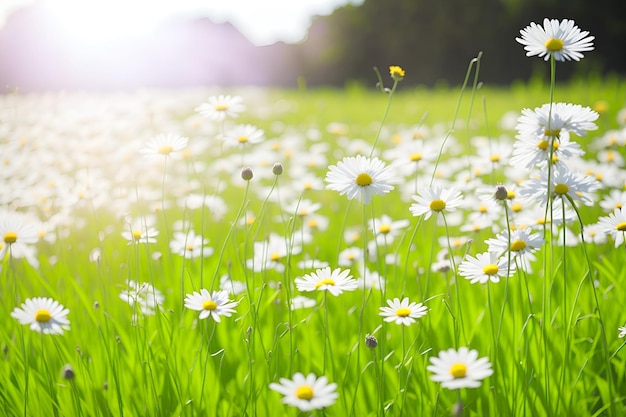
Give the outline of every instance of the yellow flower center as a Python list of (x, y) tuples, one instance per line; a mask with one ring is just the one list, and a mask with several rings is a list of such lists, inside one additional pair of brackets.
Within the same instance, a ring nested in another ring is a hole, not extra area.
[(416, 162), (420, 161), (423, 157), (421, 153), (414, 153), (410, 155), (410, 159), (412, 162)]
[(217, 308), (217, 304), (215, 301), (209, 300), (207, 300), (203, 302), (202, 306), (204, 310), (208, 310), (212, 311), (216, 309)]
[(379, 232), (383, 234), (386, 234), (390, 232), (391, 230), (391, 226), (389, 225), (381, 225), (379, 228)]
[(373, 182), (372, 178), (369, 174), (365, 173), (362, 173), (357, 176), (356, 180), (356, 184), (360, 186), (368, 186)]
[(173, 151), (173, 147), (169, 145), (162, 145), (164, 146), (160, 146), (157, 150), (158, 153), (162, 155), (167, 155), (169, 154)]
[(333, 286), (335, 285), (335, 281), (330, 278), (326, 278), (316, 283), (315, 288), (317, 289), (324, 285), (329, 285)]
[(616, 229), (616, 230), (621, 231), (626, 231), (626, 222), (621, 222), (617, 224)]
[[(556, 129), (550, 130), (546, 129), (544, 132), (545, 137), (559, 138), (560, 136), (560, 129)], [(558, 142), (555, 142), (553, 146), (556, 148), (558, 148)]]
[(50, 312), (46, 309), (40, 309), (36, 311), (35, 316), (35, 320), (40, 323), (45, 323), (51, 320), (52, 317)]
[(559, 51), (563, 49), (564, 44), (563, 40), (556, 38), (551, 38), (545, 42), (545, 46), (548, 51)]
[(438, 212), (444, 210), (446, 206), (446, 202), (440, 199), (436, 199), (430, 202), (429, 208), (432, 210)]
[(411, 314), (411, 310), (407, 308), (401, 307), (396, 310), (396, 315), (399, 317), (406, 317), (410, 315)]
[(488, 275), (494, 275), (498, 273), (499, 269), (500, 268), (496, 265), (494, 264), (490, 264), (483, 267), (483, 272)]
[(249, 140), (247, 136), (241, 136), (237, 138), (238, 142), (241, 143), (245, 143), (249, 141), (247, 140)]
[(311, 219), (308, 221), (308, 225), (309, 227), (314, 229), (318, 227), (319, 225), (317, 220), (315, 219)]
[(215, 110), (218, 111), (222, 112), (227, 110), (229, 105), (225, 104), (222, 103), (220, 104), (215, 105)]
[(525, 249), (526, 247), (527, 246), (525, 241), (520, 239), (519, 239), (512, 242), (511, 243), (511, 248), (510, 246), (511, 251), (521, 251)]
[(620, 203), (616, 203), (615, 206), (615, 208), (620, 209), (624, 206)]
[(481, 204), (481, 206), (480, 204), (477, 211), (480, 213), (487, 213), (488, 211), (488, 210), (487, 206)]
[(142, 231), (140, 230), (133, 230), (132, 232), (132, 236), (134, 240), (139, 240), (142, 236)]
[(4, 238), (3, 239), (5, 243), (10, 244), (14, 243), (16, 242), (18, 237), (16, 232), (10, 231), (9, 231), (4, 234)]
[(544, 151), (547, 150), (548, 146), (549, 146), (549, 142), (545, 140), (541, 140), (537, 145), (538, 148)]
[(559, 195), (563, 195), (568, 193), (569, 189), (569, 187), (565, 184), (560, 183), (562, 184), (557, 184), (554, 189), (555, 193)]
[(500, 160), (500, 155), (496, 154), (492, 154), (490, 157), (490, 161), (494, 163), (499, 162)]
[(191, 244), (190, 244), (186, 246), (186, 250), (188, 251), (192, 251), (194, 250), (194, 246)]
[(466, 376), (467, 372), (467, 366), (463, 363), (454, 363), (450, 368), (450, 374), (455, 378), (462, 378)]
[(508, 190), (507, 194), (507, 198), (510, 199), (512, 199), (516, 197), (516, 195), (514, 191)]
[(273, 261), (278, 261), (281, 257), (279, 253), (275, 252), (270, 255), (270, 259)]
[(296, 397), (299, 399), (307, 400), (311, 400), (313, 398), (314, 394), (312, 387), (307, 385), (301, 385), (303, 386), (299, 386), (296, 390)]

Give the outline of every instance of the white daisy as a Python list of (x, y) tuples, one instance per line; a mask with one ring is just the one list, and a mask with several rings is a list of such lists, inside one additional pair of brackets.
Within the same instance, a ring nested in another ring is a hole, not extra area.
[(499, 282), (501, 277), (505, 277), (514, 270), (514, 265), (508, 266), (508, 260), (504, 257), (500, 257), (493, 252), (478, 253), (476, 257), (468, 255), (458, 267), (459, 274), (469, 280), (471, 284), (478, 283), (484, 284), (490, 281), (495, 283)]
[(410, 302), (408, 297), (406, 297), (401, 300), (399, 298), (395, 298), (392, 300), (387, 300), (388, 306), (380, 307), (379, 315), (383, 317), (385, 322), (394, 322), (399, 325), (401, 324), (408, 326), (415, 322), (417, 318), (422, 317), (427, 314), (428, 310), (422, 303)]
[(516, 41), (523, 45), (528, 57), (533, 56), (543, 57), (546, 61), (552, 56), (558, 61), (572, 60), (579, 61), (583, 56), (582, 52), (591, 51), (594, 49), (593, 44), (594, 36), (588, 36), (589, 32), (580, 30), (575, 24), (573, 20), (564, 19), (560, 22), (556, 19), (549, 19), (545, 18), (542, 26), (533, 22), (524, 29), (520, 30), (521, 38), (516, 38)]
[(613, 239), (616, 248), (625, 242), (626, 228), (626, 214), (624, 208), (616, 209), (608, 216), (599, 218), (597, 224), (598, 228)]
[(537, 233), (532, 233), (532, 230), (522, 229), (517, 229), (510, 232), (505, 229), (494, 238), (490, 238), (486, 240), (489, 252), (493, 252), (502, 255), (510, 251), (513, 256), (518, 257), (526, 255), (530, 255), (537, 251), (543, 245), (544, 241), (542, 237)]
[(453, 211), (462, 204), (462, 194), (457, 190), (453, 188), (449, 189), (445, 189), (439, 185), (435, 185), (432, 187), (427, 187), (419, 194), (412, 197), (415, 202), (410, 207), (411, 213), (415, 216), (425, 215), (424, 220), (428, 219), (432, 214), (436, 214), (444, 211)]
[(234, 307), (235, 307), (240, 303), (237, 301), (229, 301), (228, 294), (226, 291), (214, 291), (211, 293), (205, 289), (201, 289), (200, 292), (194, 292), (191, 294), (187, 294), (184, 303), (185, 307), (195, 311), (200, 311), (199, 319), (204, 319), (210, 317), (216, 322), (220, 322), (220, 316), (230, 317), (235, 311)]
[(146, 158), (151, 159), (155, 159), (167, 157), (176, 157), (180, 151), (187, 147), (188, 143), (188, 138), (179, 136), (172, 133), (160, 134), (149, 140), (143, 148), (141, 148), (139, 152)]
[(592, 131), (598, 128), (595, 122), (598, 118), (599, 114), (588, 107), (584, 107), (577, 104), (559, 102), (557, 103), (547, 103), (533, 110), (529, 109), (523, 109), (516, 128), (520, 136), (525, 136), (545, 138), (555, 138), (560, 139), (560, 135), (564, 132), (574, 133), (580, 136), (585, 136), (588, 131)]
[(326, 290), (336, 297), (344, 292), (342, 291), (351, 291), (356, 290), (358, 283), (350, 274), (350, 270), (347, 269), (342, 271), (339, 267), (331, 272), (330, 267), (327, 267), (318, 269), (313, 273), (307, 274), (300, 278), (295, 279), (296, 286), (299, 291), (322, 291)]
[(388, 215), (383, 214), (380, 218), (372, 219), (370, 222), (370, 228), (373, 232), (379, 245), (387, 244), (388, 245), (392, 243), (397, 236), (401, 234), (402, 230), (410, 224), (409, 219), (394, 220)]
[(194, 231), (190, 230), (188, 233), (180, 232), (173, 232), (173, 239), (169, 242), (170, 250), (174, 253), (187, 259), (192, 259), (198, 257), (207, 257), (213, 254), (213, 248), (206, 246), (209, 240), (208, 238), (204, 238), (200, 235), (196, 235)]
[(21, 305), (21, 308), (17, 307), (11, 312), (11, 316), (19, 321), (22, 325), (30, 325), (31, 330), (46, 334), (63, 334), (64, 330), (70, 330), (68, 317), (69, 310), (51, 298), (36, 297), (28, 299)]
[(493, 374), (491, 364), (486, 357), (478, 358), (478, 352), (475, 350), (470, 350), (466, 347), (461, 347), (458, 351), (452, 348), (439, 352), (438, 357), (430, 357), (430, 364), (427, 368), (432, 374), (431, 379), (436, 382), (441, 382), (442, 386), (447, 389), (476, 388), (481, 385), (481, 380)]
[(131, 280), (127, 280), (128, 289), (121, 291), (120, 298), (126, 302), (133, 308), (136, 304), (144, 315), (154, 315), (156, 310), (164, 302), (164, 297), (160, 291), (148, 283), (141, 283)]
[(391, 184), (398, 182), (390, 168), (385, 166), (384, 162), (375, 157), (370, 159), (361, 155), (354, 157), (346, 157), (335, 165), (331, 165), (325, 179), (327, 183), (326, 189), (337, 191), (342, 195), (346, 194), (350, 200), (358, 197), (362, 201), (367, 205), (371, 200), (372, 196), (385, 194), (389, 192), (395, 187)]
[(337, 384), (333, 383), (329, 384), (327, 377), (323, 376), (318, 378), (315, 374), (310, 373), (306, 376), (299, 372), (294, 374), (292, 379), (280, 378), (280, 383), (270, 383), (269, 388), (278, 392), (284, 396), (282, 400), (283, 403), (297, 408), (305, 412), (313, 410), (325, 408), (334, 404), (339, 395), (336, 392)]
[(247, 145), (260, 143), (265, 140), (264, 131), (251, 124), (245, 124), (241, 125), (238, 125), (226, 132), (226, 134), (222, 137), (226, 146), (235, 147), (239, 147), (241, 148)]
[[(567, 200), (571, 199), (588, 206), (592, 205), (594, 201), (592, 197), (594, 192), (598, 190), (600, 184), (596, 181), (594, 177), (582, 175), (572, 171), (563, 165), (556, 165), (551, 173), (550, 184), (550, 191), (552, 195), (552, 199), (563, 198)], [(543, 207), (549, 201), (548, 190), (548, 173), (545, 169), (540, 171), (538, 177), (534, 177), (525, 181), (520, 184), (519, 195), (521, 198), (538, 203)]]
[(202, 104), (195, 108), (195, 111), (208, 119), (216, 121), (222, 121), (227, 118), (237, 118), (241, 112), (245, 110), (242, 97), (238, 96), (222, 95), (217, 96), (212, 96), (208, 98), (207, 102)]
[(36, 223), (29, 221), (22, 216), (16, 213), (8, 213), (2, 212), (0, 215), (0, 263), (8, 253), (14, 258), (26, 258), (30, 265), (37, 269), (39, 262), (36, 255), (36, 249), (34, 245), (39, 239)]

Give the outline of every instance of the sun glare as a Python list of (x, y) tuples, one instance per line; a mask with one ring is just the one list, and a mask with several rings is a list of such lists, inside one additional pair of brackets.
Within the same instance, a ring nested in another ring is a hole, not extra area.
[(47, 6), (50, 10), (50, 15), (56, 20), (67, 36), (71, 37), (73, 41), (79, 41), (83, 43), (101, 43), (114, 40), (127, 39), (148, 35), (156, 27), (163, 17), (162, 9), (157, 6), (159, 2), (152, 2), (144, 0), (127, 1), (115, 0), (104, 1), (98, 0), (94, 1), (74, 0), (56, 0), (47, 2)]

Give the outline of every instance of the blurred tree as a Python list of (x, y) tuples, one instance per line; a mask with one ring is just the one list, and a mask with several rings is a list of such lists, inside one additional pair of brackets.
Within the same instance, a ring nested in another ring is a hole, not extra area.
[(462, 83), (469, 61), (483, 51), (480, 80), (492, 84), (508, 84), (517, 79), (527, 79), (536, 73), (547, 73), (548, 69), (543, 60), (527, 58), (522, 46), (515, 41), (519, 31), (532, 22), (542, 23), (544, 17), (560, 19), (574, 19), (578, 26), (596, 36), (596, 51), (587, 54), (584, 60), (578, 63), (566, 63), (558, 67), (558, 79), (566, 79), (574, 75), (583, 76), (590, 73), (626, 72), (626, 56), (622, 53), (626, 48), (626, 24), (620, 14), (622, 0), (598, 0), (592, 3), (587, 0), (453, 0), (443, 1), (421, 0), (365, 0), (361, 6), (350, 5), (339, 9), (329, 16), (316, 18), (307, 40), (299, 46), (300, 73), (310, 85), (330, 84), (339, 85), (351, 79), (371, 85), (375, 82), (373, 66), (385, 69), (390, 65), (401, 65), (407, 70), (406, 83), (432, 85), (442, 81), (452, 84)]

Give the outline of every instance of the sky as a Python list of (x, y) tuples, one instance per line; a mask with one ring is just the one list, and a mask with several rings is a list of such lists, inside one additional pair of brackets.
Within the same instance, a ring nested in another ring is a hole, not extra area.
[(313, 15), (328, 15), (336, 8), (349, 3), (361, 4), (364, 0), (0, 0), (0, 28), (12, 11), (20, 7), (32, 4), (41, 4), (51, 8), (58, 18), (63, 20), (64, 26), (82, 37), (91, 37), (95, 39), (130, 36), (147, 33), (161, 21), (169, 17), (178, 16), (198, 17), (205, 16), (217, 23), (230, 22), (234, 26), (255, 45), (268, 45), (279, 41), (294, 43), (304, 40)]

